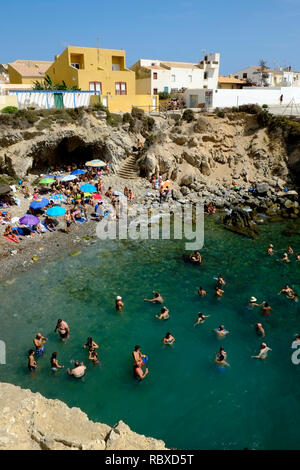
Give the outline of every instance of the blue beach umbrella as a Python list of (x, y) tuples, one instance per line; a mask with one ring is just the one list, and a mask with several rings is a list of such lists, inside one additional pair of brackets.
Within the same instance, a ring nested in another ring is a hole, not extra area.
[(62, 194), (54, 194), (52, 195), (51, 195), (49, 199), (57, 203), (61, 203), (65, 201), (67, 197)]
[(83, 191), (85, 193), (92, 193), (97, 192), (97, 188), (93, 185), (89, 184), (84, 184), (80, 186), (81, 191)]
[(30, 208), (35, 209), (39, 209), (44, 207), (48, 205), (49, 203), (48, 199), (44, 198), (40, 199), (37, 199), (31, 202), (30, 207)]
[(66, 182), (71, 181), (76, 179), (77, 177), (76, 175), (70, 174), (71, 175), (67, 175), (62, 178), (61, 177), (61, 182)]
[(56, 217), (64, 215), (66, 210), (60, 206), (53, 206), (53, 207), (47, 210), (46, 213), (49, 216)]
[(86, 171), (84, 170), (78, 169), (73, 171), (72, 170), (71, 175), (81, 175), (86, 173)]

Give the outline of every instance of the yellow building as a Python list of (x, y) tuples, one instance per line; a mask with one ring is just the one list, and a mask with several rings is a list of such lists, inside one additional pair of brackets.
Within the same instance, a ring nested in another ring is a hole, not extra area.
[(133, 106), (143, 108), (146, 112), (155, 109), (158, 105), (158, 97), (153, 95), (136, 95), (136, 85), (135, 72), (126, 68), (125, 51), (121, 50), (117, 50), (94, 48), (78, 47), (68, 46), (60, 55), (56, 56), (52, 65), (48, 68), (47, 72), (54, 84), (61, 83), (63, 80), (69, 88), (75, 86), (83, 91), (90, 90), (100, 91), (102, 104), (107, 107), (112, 112), (130, 112)]
[(234, 77), (230, 74), (229, 76), (225, 76), (219, 75), (218, 80), (218, 88), (221, 89), (242, 89), (243, 87), (248, 85), (246, 81), (238, 78)]
[(36, 81), (42, 82), (44, 79), (46, 70), (49, 68), (52, 63), (51, 61), (43, 61), (21, 60), (15, 60), (17, 61), (8, 64), (8, 68), (9, 80), (11, 84), (32, 84)]

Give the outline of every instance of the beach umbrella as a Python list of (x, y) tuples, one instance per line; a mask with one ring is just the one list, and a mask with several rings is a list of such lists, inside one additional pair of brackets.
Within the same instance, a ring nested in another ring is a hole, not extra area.
[(80, 186), (81, 191), (89, 193), (93, 193), (97, 191), (97, 189), (94, 185), (88, 184), (84, 184)]
[(38, 224), (39, 224), (40, 220), (38, 217), (31, 215), (26, 215), (19, 219), (19, 222), (23, 225), (32, 226)]
[(72, 170), (71, 175), (81, 175), (86, 173), (86, 171), (84, 170), (78, 169), (73, 171)]
[(48, 205), (49, 203), (48, 199), (44, 198), (39, 198), (41, 199), (36, 199), (30, 203), (30, 208), (35, 209), (39, 209), (44, 207)]
[(52, 195), (51, 195), (49, 199), (57, 203), (60, 203), (65, 201), (66, 200), (66, 196), (62, 194), (54, 194)]
[(47, 210), (46, 213), (49, 216), (56, 217), (64, 215), (66, 210), (60, 206), (53, 206), (53, 207)]
[(113, 194), (120, 197), (124, 197), (126, 196), (122, 193), (118, 191), (114, 191)]
[(85, 163), (85, 166), (98, 167), (102, 167), (107, 166), (107, 163), (101, 160), (91, 160), (93, 161), (89, 161)]
[(77, 179), (77, 176), (75, 175), (69, 174), (71, 175), (67, 175), (63, 177), (62, 176), (61, 182), (66, 182), (71, 181)]
[(85, 192), (84, 195), (84, 197), (90, 197), (91, 195), (91, 193), (87, 192)]
[(93, 196), (93, 199), (98, 200), (102, 199), (101, 195), (97, 193), (93, 194), (92, 198)]
[(11, 189), (9, 185), (5, 184), (0, 184), (0, 195), (5, 194), (11, 191)]
[(47, 184), (54, 183), (55, 181), (55, 179), (51, 178), (44, 178), (46, 179), (41, 179), (39, 183), (42, 184)]

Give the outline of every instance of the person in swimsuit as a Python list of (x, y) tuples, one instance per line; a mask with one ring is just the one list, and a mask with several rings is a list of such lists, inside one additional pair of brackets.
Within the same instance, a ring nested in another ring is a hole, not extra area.
[(94, 351), (100, 347), (93, 341), (92, 337), (88, 337), (87, 340), (86, 344), (83, 345), (84, 348), (88, 347), (89, 351), (89, 352)]
[(293, 290), (289, 285), (286, 285), (278, 294), (278, 295), (283, 294), (285, 294), (287, 298), (294, 300), (297, 298), (296, 294)]
[(289, 245), (287, 251), (289, 254), (293, 254), (294, 252), (292, 247), (290, 246)]
[(229, 367), (230, 366), (229, 363), (227, 363), (223, 354), (218, 353), (215, 358), (215, 362), (219, 367), (223, 367), (225, 366)]
[(153, 291), (154, 297), (155, 298), (150, 299), (146, 299), (145, 297), (144, 301), (148, 301), (148, 302), (161, 304), (163, 303), (163, 299), (160, 293), (155, 291)]
[(193, 263), (197, 264), (201, 264), (202, 262), (202, 257), (200, 253), (196, 251), (196, 252), (190, 254), (189, 257), (190, 261)]
[(122, 311), (124, 304), (122, 301), (122, 297), (121, 296), (117, 296), (116, 298), (115, 305), (117, 311)]
[(220, 325), (218, 329), (214, 329), (213, 331), (217, 334), (217, 336), (221, 338), (226, 336), (229, 332), (227, 329), (226, 331), (224, 325)]
[(270, 256), (274, 255), (274, 251), (273, 248), (274, 248), (272, 244), (269, 244), (268, 251), (267, 249), (267, 254)]
[(265, 331), (261, 323), (256, 323), (255, 325), (255, 329), (257, 334), (262, 337), (265, 337)]
[(298, 253), (297, 252), (295, 256), (296, 260), (296, 261), (300, 261), (300, 254)]
[(224, 290), (223, 290), (217, 285), (215, 288), (215, 292), (216, 290), (215, 295), (216, 297), (221, 298), (224, 292)]
[(221, 275), (219, 275), (217, 281), (218, 281), (218, 285), (219, 287), (227, 285), (226, 284), (226, 282)]
[(166, 320), (170, 318), (169, 312), (168, 308), (164, 306), (164, 307), (161, 308), (161, 310), (160, 315), (155, 315), (155, 317), (161, 320)]
[(290, 258), (289, 260), (288, 255), (287, 253), (284, 253), (283, 258), (282, 257), (281, 261), (288, 263), (290, 262)]
[(295, 336), (295, 340), (293, 342), (291, 346), (291, 348), (296, 349), (300, 346), (300, 334), (296, 334)]
[(147, 356), (141, 353), (140, 349), (142, 348), (138, 345), (136, 345), (133, 352), (132, 351), (132, 356), (134, 360), (134, 364), (135, 364), (142, 366), (146, 361), (147, 363)]
[(90, 350), (92, 351), (89, 351), (89, 361), (90, 359), (93, 363), (95, 365), (99, 363), (98, 357), (98, 353), (94, 350)]
[(193, 325), (194, 327), (200, 324), (204, 323), (206, 317), (207, 318), (209, 317), (209, 315), (205, 315), (200, 312), (198, 314), (197, 322)]
[(61, 339), (64, 340), (68, 339), (70, 336), (70, 331), (69, 327), (67, 323), (61, 319), (58, 319), (57, 324), (55, 328), (54, 332), (58, 331)]
[(64, 366), (59, 364), (57, 360), (57, 352), (53, 352), (50, 359), (51, 370), (56, 371), (59, 369), (64, 368)]
[(172, 345), (174, 343), (175, 339), (171, 334), (172, 333), (167, 332), (164, 338), (163, 339), (163, 343), (166, 345)]
[(252, 307), (256, 306), (260, 306), (264, 303), (260, 304), (255, 303), (257, 302), (257, 298), (253, 296), (249, 299), (248, 303), (248, 307), (254, 308)]
[(273, 350), (267, 346), (266, 343), (262, 343), (261, 346), (261, 348), (259, 354), (255, 356), (251, 356), (251, 358), (255, 358), (263, 360), (266, 360), (268, 356), (268, 351), (269, 351)]
[(133, 367), (133, 371), (135, 379), (139, 382), (143, 380), (148, 374), (149, 372), (148, 368), (145, 369), (145, 373), (144, 374), (141, 365), (137, 364), (134, 364)]
[(80, 378), (84, 375), (86, 370), (86, 366), (78, 361), (75, 361), (74, 366), (74, 367), (71, 371), (68, 367), (67, 372), (68, 374), (76, 378)]
[(272, 308), (267, 302), (263, 302), (262, 307), (262, 314), (266, 316), (269, 316), (271, 313)]
[(66, 233), (70, 233), (70, 227), (72, 222), (71, 211), (69, 210), (65, 212), (67, 213), (65, 215), (66, 229)]
[(28, 352), (28, 367), (29, 371), (35, 371), (38, 366), (34, 359), (34, 350), (32, 349), (31, 348)]
[(45, 351), (45, 347), (44, 345), (47, 340), (47, 338), (42, 336), (41, 332), (40, 334), (39, 332), (33, 340), (34, 345), (36, 349), (36, 351), (35, 353), (37, 358), (41, 356), (44, 352)]
[(201, 285), (198, 290), (198, 295), (202, 297), (206, 295), (207, 293), (203, 288)]

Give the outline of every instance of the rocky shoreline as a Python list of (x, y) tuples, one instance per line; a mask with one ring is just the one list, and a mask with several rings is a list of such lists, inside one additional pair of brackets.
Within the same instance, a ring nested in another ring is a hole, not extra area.
[(105, 424), (90, 421), (85, 413), (78, 408), (70, 408), (64, 403), (59, 400), (47, 399), (40, 394), (32, 392), (11, 384), (0, 383), (0, 398), (1, 402), (0, 419), (0, 450), (167, 450), (163, 441), (144, 436), (133, 432), (123, 421), (119, 421), (115, 426), (111, 427)]

